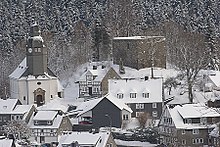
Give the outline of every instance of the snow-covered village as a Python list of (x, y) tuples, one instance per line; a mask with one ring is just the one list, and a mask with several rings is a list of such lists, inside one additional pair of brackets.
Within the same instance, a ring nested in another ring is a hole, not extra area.
[(205, 1), (194, 0), (172, 1), (158, 0), (152, 1), (144, 0), (22, 0), (1, 0), (0, 17), (0, 147), (220, 147), (220, 41), (219, 36), (220, 32), (219, 25), (220, 4), (217, 0)]

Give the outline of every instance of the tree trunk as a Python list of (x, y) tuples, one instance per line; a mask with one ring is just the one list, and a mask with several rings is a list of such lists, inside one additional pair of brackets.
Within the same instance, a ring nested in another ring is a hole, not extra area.
[(193, 91), (192, 84), (189, 80), (188, 82), (188, 94), (189, 102), (192, 103), (193, 103)]

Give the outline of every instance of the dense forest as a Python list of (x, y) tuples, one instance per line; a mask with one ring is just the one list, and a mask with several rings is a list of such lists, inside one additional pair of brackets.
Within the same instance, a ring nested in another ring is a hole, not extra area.
[(192, 71), (186, 68), (191, 66), (191, 69), (198, 69), (210, 67), (218, 70), (219, 42), (218, 44), (220, 29), (220, 2), (217, 0), (1, 0), (0, 5), (0, 96), (8, 94), (8, 89), (9, 85), (8, 76), (16, 67), (25, 56), (25, 45), (31, 23), (37, 22), (41, 28), (41, 33), (44, 38), (45, 43), (48, 48), (49, 59), (48, 59), (50, 68), (61, 78), (66, 76), (67, 71), (73, 71), (79, 65), (91, 60), (106, 60), (111, 51), (111, 41), (112, 37), (121, 36), (148, 35), (162, 35), (166, 37), (167, 63), (182, 70), (187, 70)]

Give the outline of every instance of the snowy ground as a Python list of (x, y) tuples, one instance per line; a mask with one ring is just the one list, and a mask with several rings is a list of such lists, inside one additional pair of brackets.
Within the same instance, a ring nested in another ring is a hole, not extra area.
[(116, 139), (113, 141), (115, 141), (117, 145), (125, 146), (129, 147), (130, 146), (135, 147), (133, 146), (138, 147), (155, 147), (158, 145), (152, 144), (151, 144), (148, 142), (133, 141), (125, 141)]

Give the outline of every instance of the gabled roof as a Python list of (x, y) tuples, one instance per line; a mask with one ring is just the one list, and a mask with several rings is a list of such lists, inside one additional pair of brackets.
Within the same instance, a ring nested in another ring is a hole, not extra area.
[(58, 113), (57, 111), (38, 111), (36, 115), (34, 116), (33, 120), (44, 120), (42, 121), (46, 120), (44, 121), (49, 121), (52, 120), (50, 121), (54, 120), (54, 119)]
[(30, 111), (30, 109), (35, 105), (17, 105), (13, 111), (12, 114), (24, 114)]
[(34, 125), (34, 121), (29, 121), (29, 122), (28, 126), (32, 129), (48, 129), (46, 128), (51, 129), (56, 128), (57, 130), (60, 126), (62, 121), (65, 116), (61, 115), (57, 115), (54, 119), (52, 123), (52, 125)]
[(59, 139), (59, 143), (58, 147), (62, 147), (62, 145), (66, 144), (70, 144), (76, 142), (78, 142), (79, 145), (85, 145), (89, 146), (102, 147), (106, 146), (106, 144), (110, 135), (110, 133), (108, 132), (91, 133), (88, 132), (70, 132), (65, 135), (61, 135)]
[(215, 110), (211, 108), (206, 107), (204, 104), (199, 103), (197, 104), (187, 104), (180, 106), (180, 105), (173, 107), (175, 108), (169, 108), (167, 105), (167, 109), (170, 114), (176, 128), (186, 129), (199, 128), (207, 128), (207, 124), (197, 124), (185, 123), (184, 125), (184, 119), (201, 118), (207, 118), (220, 117), (220, 114)]
[[(27, 62), (27, 58), (25, 57), (22, 61), (17, 67), (9, 76), (9, 78), (16, 79), (18, 79), (22, 77), (23, 76), (28, 76), (28, 72), (27, 68), (28, 70)], [(47, 73), (45, 73), (45, 75), (51, 77), (49, 78), (53, 77), (57, 77), (56, 76), (48, 67), (47, 69)], [(39, 78), (42, 76), (37, 77)]]
[(63, 111), (61, 112), (66, 113), (68, 109), (68, 106), (64, 106), (66, 105), (62, 104), (62, 100), (61, 102), (62, 99), (59, 98), (55, 98), (51, 100), (47, 103), (41, 106), (37, 107), (37, 110), (42, 111)]
[(91, 75), (95, 78), (92, 80), (97, 81), (102, 81), (102, 80), (108, 72), (110, 69), (111, 68), (106, 68), (104, 69), (100, 69), (94, 70), (90, 69), (85, 72), (80, 78), (79, 81), (86, 81), (86, 77), (87, 75)]
[[(162, 94), (163, 93), (162, 88), (162, 79), (150, 79), (146, 80), (142, 79), (130, 79), (132, 80), (126, 79), (119, 80), (121, 79), (117, 80), (109, 80), (109, 95), (111, 95), (113, 97), (117, 98), (117, 92), (122, 91), (124, 95), (124, 96), (121, 100), (125, 103), (147, 103), (162, 102), (163, 99)], [(144, 98), (142, 94), (144, 93), (142, 92), (149, 92), (149, 98)], [(135, 98), (130, 98), (130, 93), (135, 93), (133, 92), (137, 93), (137, 97)]]
[(18, 103), (20, 101), (17, 99), (5, 99), (7, 100), (0, 99), (0, 114), (12, 113), (12, 112)]
[(27, 69), (26, 56), (19, 65), (9, 76), (11, 78), (18, 79), (24, 74)]
[(220, 85), (220, 72), (219, 71), (215, 71), (215, 74), (213, 74), (209, 75), (210, 80), (215, 84), (215, 86), (219, 87)]
[(89, 111), (90, 111), (104, 99), (106, 99), (113, 103), (113, 105), (114, 105), (120, 109), (120, 110), (124, 110), (123, 109), (128, 111), (128, 112), (132, 113), (132, 112), (131, 108), (130, 108), (122, 102), (113, 97), (109, 96), (105, 96), (107, 97), (104, 97), (96, 99), (90, 100), (85, 102), (81, 102), (83, 103), (79, 105), (76, 110), (73, 111), (73, 113), (78, 113), (77, 117), (78, 116), (79, 116)]
[(13, 140), (11, 139), (4, 139), (0, 140), (0, 146), (3, 147), (12, 147), (13, 143)]

